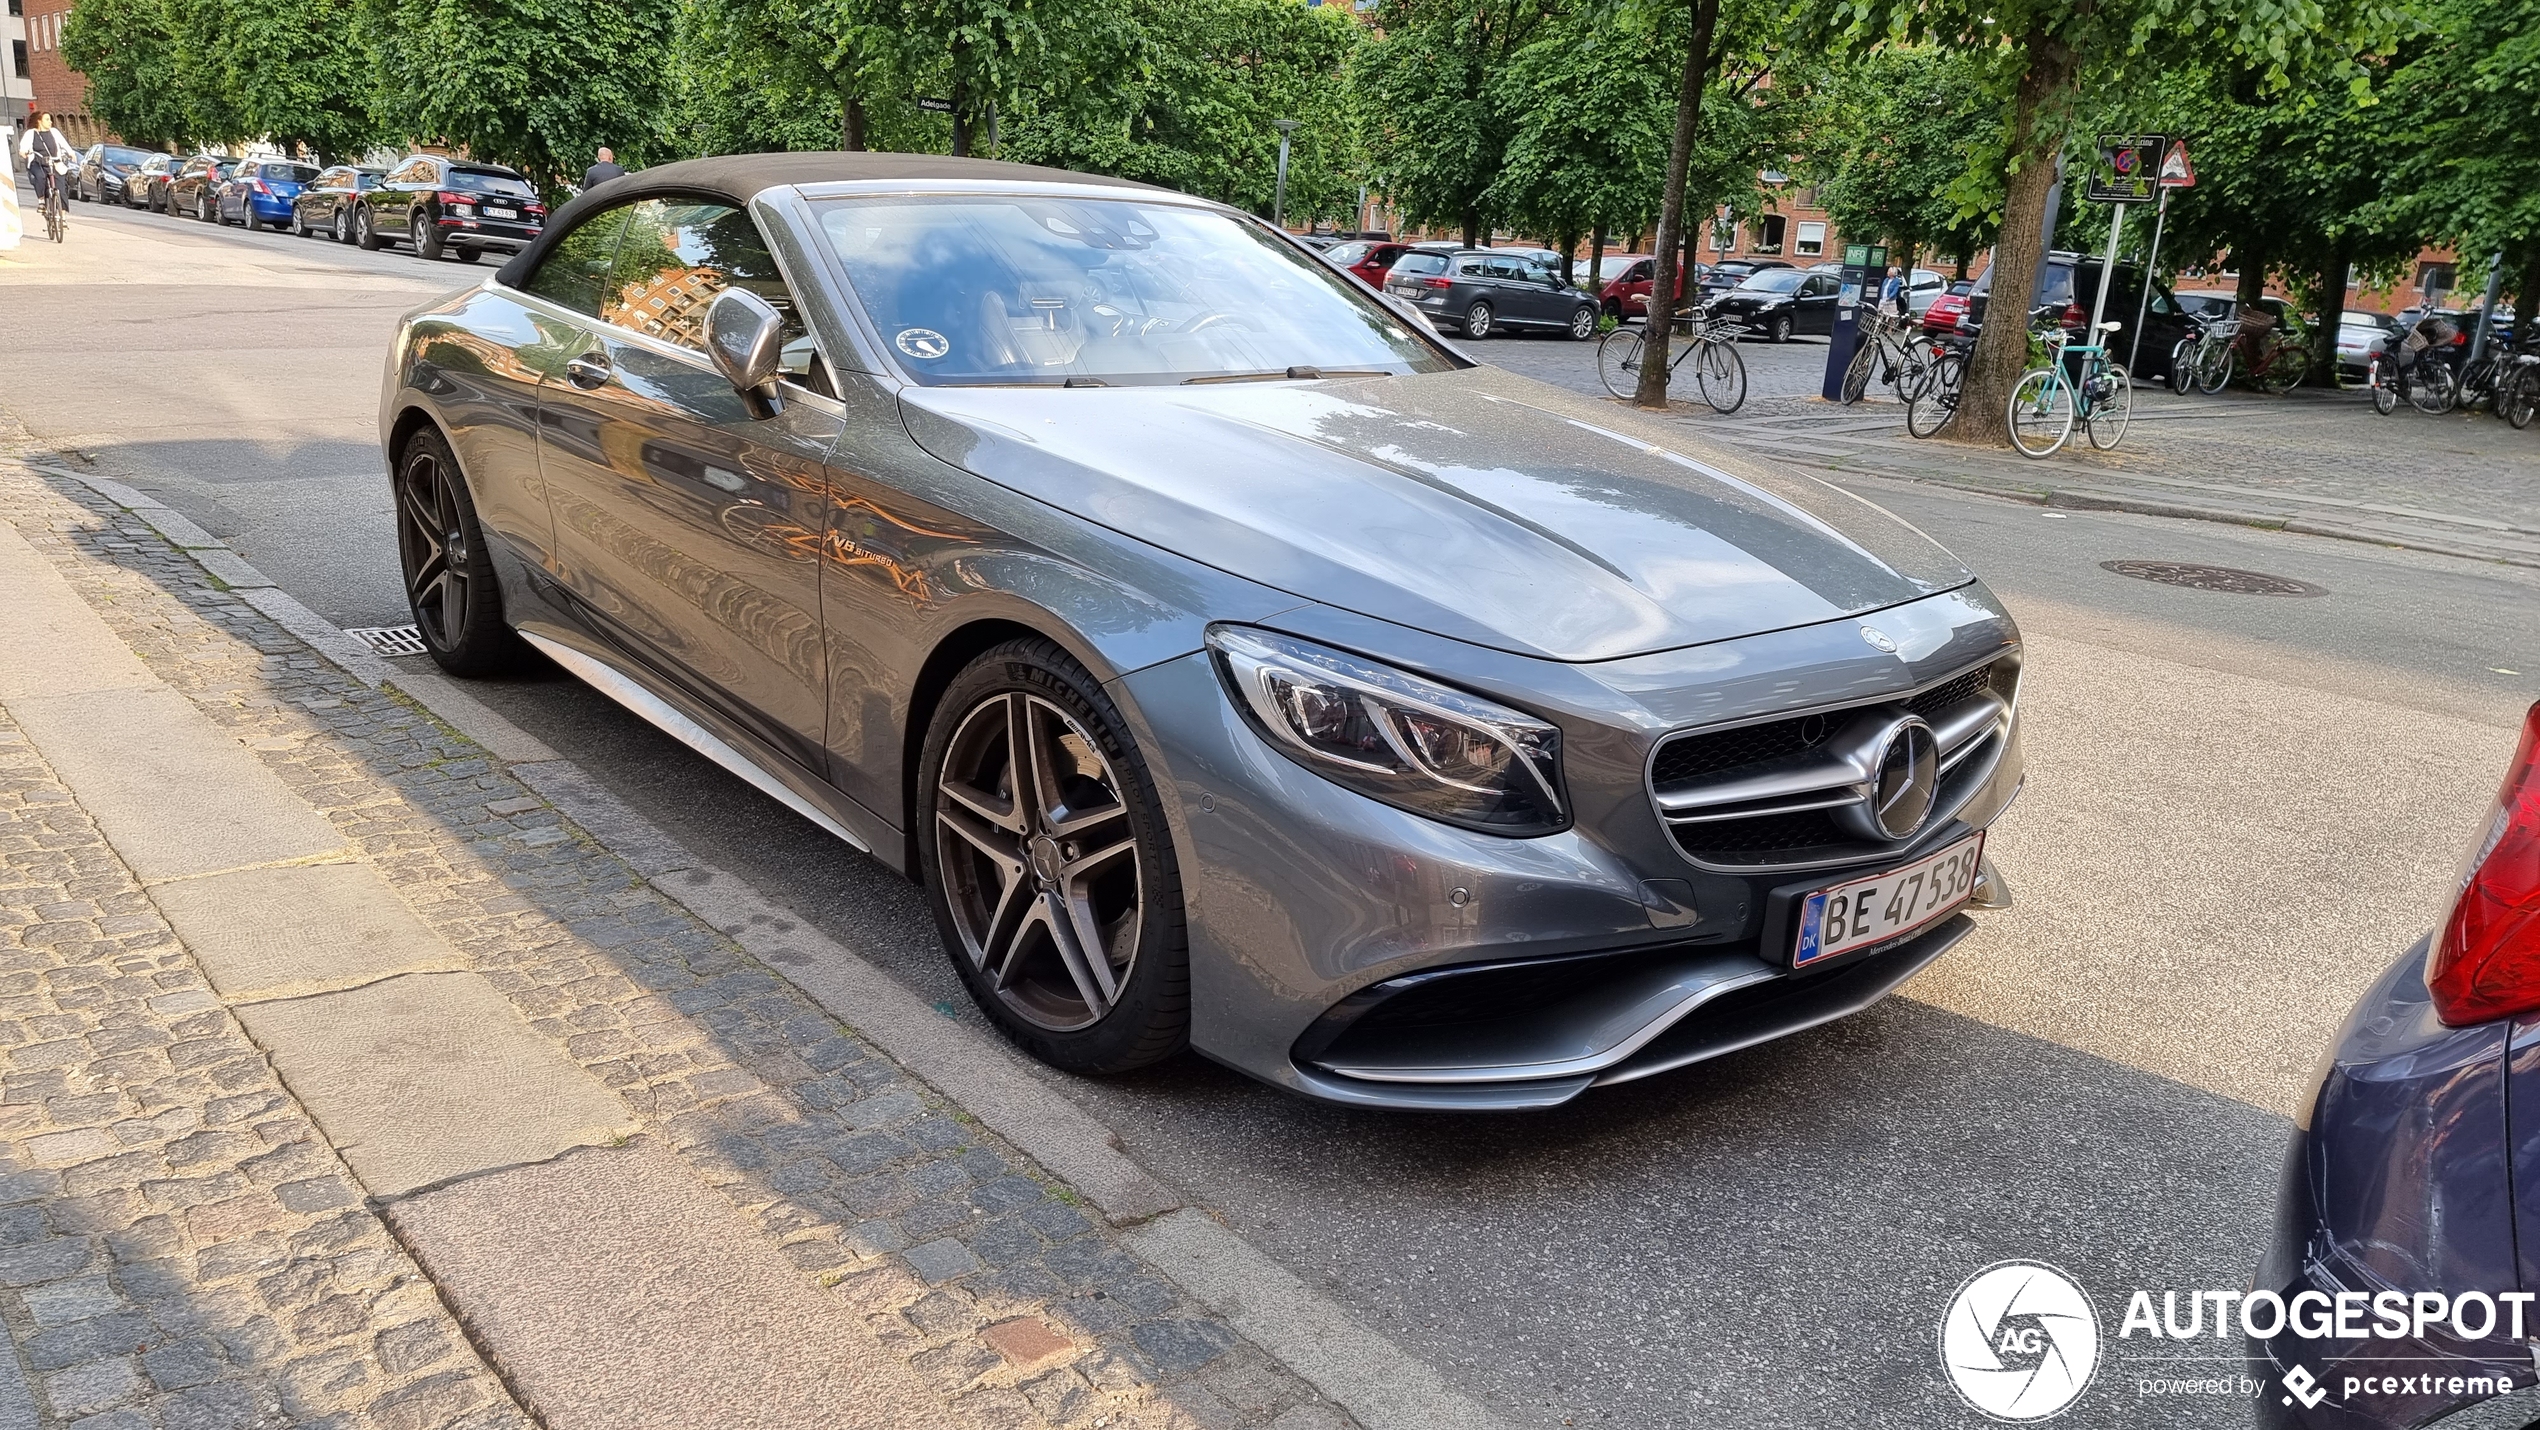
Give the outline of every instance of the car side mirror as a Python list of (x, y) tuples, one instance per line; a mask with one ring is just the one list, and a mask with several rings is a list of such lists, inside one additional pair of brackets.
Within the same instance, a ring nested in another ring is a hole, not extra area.
[(742, 397), (752, 417), (762, 419), (775, 415), (783, 407), (777, 386), (782, 346), (782, 317), (770, 304), (745, 288), (727, 287), (712, 300), (705, 315), (704, 336), (709, 359)]

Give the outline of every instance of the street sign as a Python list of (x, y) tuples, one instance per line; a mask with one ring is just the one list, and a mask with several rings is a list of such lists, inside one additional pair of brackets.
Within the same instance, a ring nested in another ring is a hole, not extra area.
[(2174, 140), (2169, 145), (2160, 165), (2157, 182), (2164, 188), (2192, 188), (2197, 180), (2189, 158), (2184, 140)]
[(953, 105), (949, 100), (927, 97), (918, 97), (915, 102), (918, 108), (924, 111), (939, 113), (952, 113)]
[(2122, 204), (2154, 202), (2159, 194), (2158, 172), (2165, 144), (2163, 136), (2101, 136), (2098, 146), (2098, 159), (2090, 175), (2085, 197), (2091, 201)]

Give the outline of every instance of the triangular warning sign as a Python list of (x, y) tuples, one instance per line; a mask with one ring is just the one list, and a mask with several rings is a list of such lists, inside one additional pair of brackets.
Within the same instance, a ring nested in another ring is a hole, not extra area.
[(2192, 187), (2196, 181), (2184, 141), (2172, 141), (2161, 163), (2158, 175), (2158, 182), (2165, 187)]

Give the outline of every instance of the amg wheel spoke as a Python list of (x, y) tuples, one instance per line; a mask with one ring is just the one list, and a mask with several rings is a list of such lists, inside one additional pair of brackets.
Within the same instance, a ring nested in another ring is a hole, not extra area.
[(1053, 891), (1042, 895), (1040, 918), (1048, 925), (1053, 945), (1085, 1004), (1097, 1019), (1107, 1013), (1116, 993), (1111, 970), (1098, 938), (1089, 938), (1080, 924), (1077, 903)]
[(1062, 876), (1073, 882), (1117, 859), (1134, 854), (1135, 840), (1124, 831), (1123, 836), (1098, 848), (1079, 844), (1068, 846), (1080, 852), (1071, 855), (1061, 869)]
[[(938, 808), (938, 821), (993, 862), (1008, 882), (1021, 876), (1026, 864), (1010, 831), (978, 814), (968, 800), (962, 800), (958, 806)], [(960, 795), (959, 787), (947, 780), (942, 787), (947, 794)]]
[(1015, 973), (1018, 956), (1041, 902), (1032, 895), (1025, 881), (1019, 875), (1005, 881), (980, 942), (981, 967), (992, 975), (997, 988), (1010, 987)]

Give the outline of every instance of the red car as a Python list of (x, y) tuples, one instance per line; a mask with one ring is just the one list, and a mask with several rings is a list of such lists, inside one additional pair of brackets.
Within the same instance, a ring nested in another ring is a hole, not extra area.
[(1354, 240), (1335, 245), (1321, 253), (1324, 259), (1355, 274), (1370, 286), (1382, 290), (1387, 273), (1400, 256), (1411, 248), (1408, 244), (1386, 241)]
[[(1641, 258), (1604, 286), (1600, 293), (1600, 304), (1605, 313), (1618, 319), (1645, 317), (1647, 310), (1649, 293), (1654, 283), (1655, 258)], [(1691, 276), (1697, 284), (1712, 272), (1711, 265), (1696, 263)], [(1687, 274), (1680, 269), (1677, 278), (1676, 292), (1680, 300), (1684, 292)]]
[(1951, 292), (1934, 299), (1922, 317), (1922, 327), (1926, 333), (1970, 335), (1965, 324), (1970, 308), (1970, 297), (1965, 293)]

